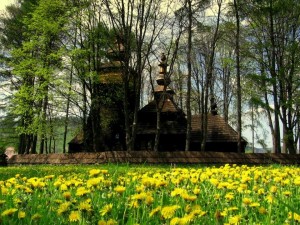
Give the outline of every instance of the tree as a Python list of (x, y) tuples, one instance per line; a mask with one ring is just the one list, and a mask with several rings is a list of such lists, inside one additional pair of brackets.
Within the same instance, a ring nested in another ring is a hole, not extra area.
[(61, 53), (59, 50), (59, 37), (65, 23), (65, 6), (60, 0), (48, 2), (46, 1), (40, 1), (38, 6), (34, 10), (31, 18), (24, 19), (24, 23), (27, 28), (25, 34), (27, 40), (22, 42), (22, 46), (15, 48), (12, 54), (12, 61), (11, 66), (14, 68), (13, 73), (19, 78), (20, 84), (18, 90), (13, 99), (13, 112), (22, 118), (21, 126), (19, 126), (19, 131), (21, 135), (31, 135), (32, 142), (25, 145), (26, 149), (21, 150), (21, 154), (30, 151), (35, 152), (36, 141), (39, 134), (40, 138), (40, 154), (47, 150), (48, 139), (51, 132), (51, 120), (48, 120), (50, 111), (49, 109), (53, 94), (50, 93), (50, 85), (55, 84), (54, 76), (56, 68), (60, 65)]
[[(259, 85), (265, 90), (262, 103), (267, 111), (273, 138), (273, 151), (277, 153), (281, 152), (280, 120), (282, 122), (284, 135), (283, 140), (289, 153), (295, 153), (295, 142), (294, 129), (299, 119), (297, 118), (295, 99), (297, 102), (296, 91), (299, 87), (298, 70), (299, 45), (297, 44), (297, 36), (296, 34), (299, 30), (299, 1), (287, 1), (267, 0), (261, 2), (251, 1), (251, 4), (243, 5), (242, 11), (248, 20), (251, 31), (249, 38), (250, 42), (253, 47), (252, 55), (261, 69), (261, 77)], [(274, 114), (274, 121), (272, 121), (272, 114)]]

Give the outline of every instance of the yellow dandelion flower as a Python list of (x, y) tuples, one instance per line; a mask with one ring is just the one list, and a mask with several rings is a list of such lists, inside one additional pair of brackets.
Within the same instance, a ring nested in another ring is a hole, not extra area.
[(268, 195), (266, 198), (266, 201), (269, 203), (273, 203), (274, 199), (272, 195)]
[(180, 218), (179, 224), (182, 225), (190, 224), (193, 220), (194, 219), (194, 215), (192, 214), (188, 214), (190, 215), (185, 215), (184, 217)]
[(51, 179), (55, 177), (55, 175), (47, 175), (43, 178), (47, 179)]
[(185, 189), (181, 188), (175, 188), (171, 193), (171, 197), (178, 196), (182, 196), (182, 194), (187, 194), (187, 191)]
[(194, 188), (193, 192), (196, 196), (197, 195), (199, 194), (201, 190), (198, 188)]
[(230, 216), (229, 218), (229, 222), (228, 220), (229, 224), (234, 224), (235, 225), (239, 224), (239, 223), (241, 220), (241, 216), (240, 215), (236, 215), (234, 216)]
[(197, 196), (193, 195), (183, 194), (182, 197), (184, 200), (189, 201), (195, 201), (197, 198)]
[(109, 213), (109, 211), (110, 213), (113, 207), (113, 204), (108, 204), (104, 206), (100, 211), (101, 216), (103, 216)]
[(230, 192), (225, 195), (225, 199), (229, 201), (233, 199), (234, 197), (234, 193), (232, 192)]
[(174, 215), (177, 209), (181, 208), (180, 207), (179, 205), (175, 205), (171, 206), (166, 206), (161, 209), (161, 214), (163, 218), (168, 219), (172, 218)]
[(194, 210), (189, 214), (195, 216), (200, 216), (201, 217), (205, 215), (206, 215), (207, 212), (203, 211), (200, 209), (196, 209)]
[(147, 197), (146, 195), (145, 202), (147, 205), (151, 205), (154, 201), (154, 198), (153, 197), (148, 195)]
[(159, 206), (155, 208), (150, 212), (149, 216), (151, 217), (156, 214), (161, 210), (161, 206)]
[(108, 174), (108, 170), (104, 169), (102, 169), (101, 172), (103, 174)]
[(221, 212), (220, 213), (221, 218), (222, 217), (226, 217), (228, 213), (228, 212), (229, 211), (225, 210)]
[(69, 221), (72, 222), (80, 221), (81, 218), (80, 213), (79, 211), (71, 211), (71, 213), (69, 215)]
[(300, 222), (300, 215), (296, 213), (289, 212), (288, 217), (288, 219), (292, 220), (293, 219), (295, 221)]
[(277, 187), (276, 186), (272, 186), (270, 189), (270, 190), (272, 193), (276, 193), (277, 191)]
[(257, 191), (258, 195), (262, 195), (265, 194), (265, 190), (263, 188), (259, 188), (261, 189), (257, 189), (259, 190)]
[(10, 216), (12, 215), (17, 211), (19, 210), (16, 208), (11, 208), (9, 209), (8, 209), (2, 212), (1, 215), (2, 216)]
[(60, 190), (63, 191), (67, 191), (68, 190), (68, 186), (64, 183), (60, 185)]
[(78, 208), (80, 211), (84, 211), (88, 212), (92, 211), (92, 206), (89, 201), (83, 201), (85, 202), (80, 202)]
[(117, 221), (113, 219), (109, 219), (106, 224), (109, 225), (115, 225), (119, 223)]
[(295, 185), (300, 186), (300, 176), (299, 176), (295, 178), (294, 183)]
[(138, 208), (139, 206), (139, 202), (136, 200), (134, 200), (129, 204), (130, 208)]
[(215, 200), (219, 200), (221, 197), (221, 195), (219, 194), (214, 194), (214, 198)]
[(219, 180), (215, 178), (212, 178), (208, 181), (211, 181), (209, 182), (215, 186), (218, 186), (219, 182)]
[(76, 192), (76, 196), (83, 196), (91, 192), (89, 191), (91, 190), (88, 190), (84, 187), (79, 187)]
[(99, 169), (92, 169), (89, 171), (89, 175), (90, 177), (95, 176), (101, 173), (101, 170)]
[(262, 214), (267, 214), (267, 210), (263, 207), (260, 207), (259, 209), (259, 213)]
[(5, 203), (7, 202), (4, 200), (0, 200), (0, 206), (1, 206)]
[(88, 188), (93, 187), (95, 187), (101, 183), (101, 182), (105, 179), (101, 177), (97, 177), (95, 178), (90, 178), (87, 182), (87, 186)]
[(26, 214), (24, 211), (19, 211), (18, 214), (18, 218), (20, 219), (25, 218)]
[(126, 188), (123, 186), (116, 186), (114, 189), (114, 191), (121, 194), (121, 193), (125, 192)]
[(237, 211), (238, 209), (238, 207), (232, 206), (234, 207), (230, 207), (226, 210), (231, 211)]
[(1, 191), (2, 195), (8, 195), (9, 191), (9, 189), (5, 187), (1, 187)]
[(143, 192), (145, 190), (145, 186), (143, 185), (139, 185), (141, 186), (136, 186), (135, 190), (136, 190), (137, 193)]
[(245, 205), (250, 205), (252, 202), (253, 201), (249, 198), (243, 198), (242, 201)]
[(99, 220), (98, 223), (98, 225), (107, 225), (106, 221), (102, 220)]
[(57, 211), (57, 212), (59, 215), (66, 212), (67, 211), (68, 211), (71, 204), (70, 202), (65, 202), (61, 204), (60, 205)]
[(292, 195), (292, 192), (288, 191), (284, 191), (283, 194), (284, 195), (288, 197)]
[(37, 213), (35, 214), (31, 217), (31, 220), (38, 220), (43, 216)]
[(71, 192), (65, 192), (64, 191), (63, 196), (66, 200), (70, 200), (71, 198)]
[(255, 208), (255, 207), (259, 207), (260, 205), (260, 203), (256, 202), (251, 203), (249, 206)]
[(179, 225), (180, 223), (180, 218), (176, 217), (175, 217), (171, 219), (170, 224), (171, 225)]

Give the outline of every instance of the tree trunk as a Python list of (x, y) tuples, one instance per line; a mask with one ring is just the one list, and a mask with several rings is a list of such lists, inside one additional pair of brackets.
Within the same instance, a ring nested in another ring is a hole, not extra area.
[(238, 0), (234, 0), (234, 4), (236, 21), (236, 49), (236, 72), (237, 92), (237, 135), (238, 133), (237, 142), (237, 150), (240, 154), (242, 152), (241, 139), (242, 125), (241, 116), (242, 118), (241, 100), (241, 96), (240, 71), (240, 25), (239, 8), (238, 10), (239, 5)]
[(188, 10), (188, 42), (187, 61), (188, 74), (187, 81), (187, 95), (186, 99), (187, 115), (187, 125), (186, 136), (185, 151), (189, 151), (190, 147), (191, 129), (191, 84), (192, 68), (191, 64), (192, 46), (192, 11), (191, 0), (187, 0)]

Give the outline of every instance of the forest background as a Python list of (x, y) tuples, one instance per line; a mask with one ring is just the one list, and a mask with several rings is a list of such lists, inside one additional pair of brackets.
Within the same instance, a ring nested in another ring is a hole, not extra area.
[[(170, 67), (169, 71), (179, 106), (185, 110), (189, 121), (192, 114), (208, 113), (211, 96), (216, 98), (219, 113), (237, 130), (240, 138), (248, 129), (250, 146), (267, 147), (267, 135), (271, 134), (272, 151), (276, 153), (284, 152), (293, 153), (299, 152), (299, 63), (300, 2), (293, 0), (284, 1), (276, 0), (236, 0), (232, 1), (212, 0), (193, 1), (189, 0), (141, 0), (137, 1), (79, 0), (68, 1), (20, 0), (9, 6), (1, 14), (1, 71), (0, 75), (1, 101), (0, 105), (1, 129), (0, 147), (15, 146), (19, 153), (28, 153), (67, 152), (67, 141), (81, 130), (86, 131), (88, 116), (97, 111), (97, 80), (100, 64), (106, 61), (105, 53), (113, 44), (113, 35), (121, 32), (125, 40), (126, 57), (123, 77), (125, 94), (129, 79), (133, 79), (135, 84), (135, 107), (133, 115), (125, 118), (126, 143), (129, 150), (132, 146), (135, 135), (134, 127), (137, 110), (149, 101), (160, 55), (164, 52), (167, 56)], [(133, 78), (126, 72), (132, 67), (138, 75)], [(188, 122), (187, 133), (187, 140), (189, 139), (190, 123)], [(124, 112), (129, 109), (124, 100)], [(93, 124), (93, 131), (97, 131), (97, 124)]]

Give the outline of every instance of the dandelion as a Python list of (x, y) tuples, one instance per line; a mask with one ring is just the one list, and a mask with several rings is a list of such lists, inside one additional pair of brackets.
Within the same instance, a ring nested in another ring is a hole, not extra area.
[(276, 186), (272, 186), (270, 189), (270, 190), (272, 193), (276, 193), (277, 191), (277, 187)]
[(71, 204), (70, 202), (67, 202), (60, 204), (59, 209), (58, 207), (57, 213), (60, 215), (65, 212), (68, 211)]
[(98, 225), (107, 225), (106, 221), (102, 220), (99, 220), (98, 223)]
[(155, 208), (150, 212), (149, 216), (151, 217), (158, 213), (161, 209), (161, 206), (159, 206)]
[(171, 219), (170, 224), (171, 225), (179, 225), (180, 223), (180, 218), (176, 217), (175, 217)]
[(7, 202), (4, 200), (0, 200), (0, 206), (4, 204), (5, 203)]
[(71, 222), (75, 222), (79, 221), (81, 217), (80, 216), (80, 212), (78, 211), (71, 211), (70, 215), (69, 216), (69, 221)]
[(92, 169), (89, 171), (89, 175), (90, 177), (95, 176), (101, 173), (101, 170), (99, 169)]
[(110, 212), (111, 212), (113, 205), (114, 204), (108, 204), (104, 206), (100, 211), (101, 216), (103, 216), (109, 213)]
[(109, 219), (106, 224), (107, 225), (114, 225), (118, 224), (116, 220), (110, 219)]
[(114, 188), (114, 192), (115, 190), (116, 192), (121, 194), (121, 193), (125, 192), (126, 188), (123, 186), (118, 186)]
[(245, 205), (250, 205), (252, 202), (253, 201), (249, 198), (243, 198), (242, 201)]
[(288, 197), (292, 195), (292, 192), (288, 191), (284, 191), (283, 194), (284, 195)]
[(233, 225), (239, 224), (239, 223), (241, 220), (241, 216), (240, 215), (236, 215), (234, 216), (230, 216), (229, 219), (229, 224), (235, 224)]
[(35, 214), (31, 217), (31, 220), (38, 220), (43, 216), (37, 213)]
[(97, 185), (101, 183), (101, 181), (105, 180), (104, 179), (100, 177), (95, 177), (97, 178), (90, 178), (87, 182), (87, 186), (88, 188), (92, 187), (96, 187)]
[(63, 195), (63, 196), (68, 202), (71, 198), (71, 192), (64, 192)]
[(233, 199), (234, 197), (234, 193), (232, 192), (230, 192), (225, 195), (225, 199), (229, 201)]
[(180, 208), (180, 206), (176, 205), (172, 205), (174, 206), (166, 206), (161, 209), (161, 214), (163, 218), (168, 219), (172, 218), (174, 215), (176, 211), (176, 210)]
[(76, 192), (76, 196), (83, 196), (91, 192), (89, 191), (91, 190), (88, 190), (84, 187), (79, 187)]
[(83, 201), (85, 202), (80, 202), (80, 203), (78, 207), (78, 208), (80, 211), (84, 211), (88, 212), (92, 211), (92, 206), (89, 201)]
[(197, 196), (193, 195), (183, 194), (182, 197), (184, 200), (189, 201), (195, 201), (197, 198)]
[(296, 213), (289, 212), (288, 217), (288, 219), (292, 220), (292, 219), (298, 222), (300, 222), (300, 215)]
[(195, 188), (193, 191), (194, 194), (197, 195), (200, 193), (200, 189), (199, 188)]
[(268, 195), (266, 198), (266, 201), (269, 203), (273, 203), (274, 199), (272, 195)]
[(259, 209), (259, 213), (262, 214), (267, 214), (267, 210), (263, 207), (260, 207)]
[(145, 202), (147, 205), (151, 205), (154, 201), (154, 198), (151, 196), (146, 196), (145, 201)]
[(18, 214), (18, 218), (20, 219), (25, 218), (26, 214), (24, 211), (19, 211)]
[(12, 215), (17, 211), (19, 210), (16, 208), (11, 208), (9, 209), (8, 209), (2, 212), (1, 215), (2, 216), (10, 216)]
[(256, 202), (252, 203), (249, 205), (249, 206), (253, 208), (261, 206), (260, 205), (260, 203)]

